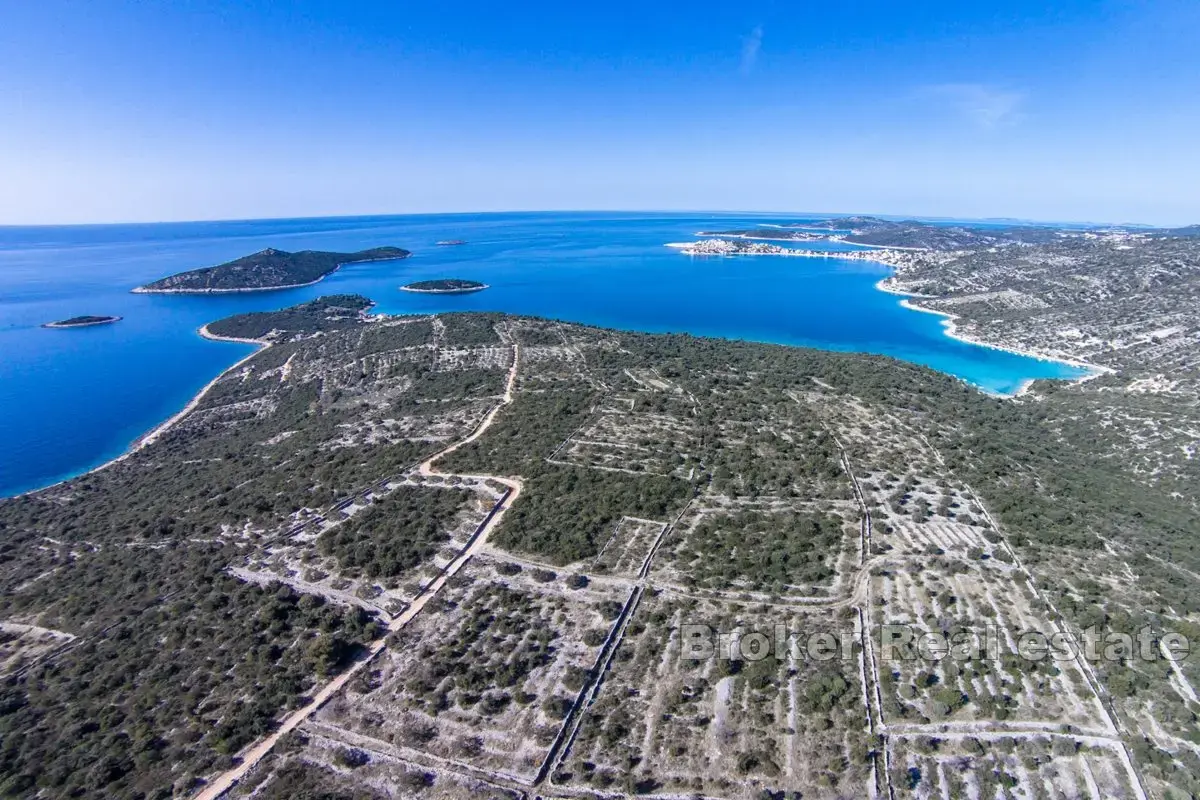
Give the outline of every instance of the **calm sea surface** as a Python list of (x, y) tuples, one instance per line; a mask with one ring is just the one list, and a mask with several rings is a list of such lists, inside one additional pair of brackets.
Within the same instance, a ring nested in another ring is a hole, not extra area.
[[(860, 261), (769, 257), (689, 258), (662, 245), (691, 239), (697, 230), (794, 221), (770, 216), (595, 213), (514, 213), (62, 227), (0, 227), (0, 497), (26, 491), (78, 474), (119, 455), (141, 434), (175, 413), (211, 379), (251, 350), (251, 346), (202, 340), (195, 331), (202, 324), (234, 313), (281, 308), (329, 293), (359, 293), (376, 300), (378, 312), (399, 313), (468, 310), (507, 311), (638, 331), (675, 332), (890, 355), (950, 373), (991, 392), (1012, 393), (1028, 378), (1071, 378), (1084, 374), (1077, 368), (962, 343), (945, 336), (939, 316), (902, 309), (899, 298), (873, 288), (888, 268)], [(312, 287), (274, 292), (208, 296), (134, 295), (130, 288), (178, 271), (219, 263), (266, 248), (350, 251), (381, 245), (398, 245), (416, 253), (408, 260), (349, 265)], [(455, 296), (421, 296), (397, 290), (402, 283), (437, 277), (475, 278), (492, 286), (484, 292)], [(117, 324), (69, 330), (42, 330), (41, 323), (83, 314), (124, 316)], [(467, 239), (465, 246), (435, 247), (436, 240)]]

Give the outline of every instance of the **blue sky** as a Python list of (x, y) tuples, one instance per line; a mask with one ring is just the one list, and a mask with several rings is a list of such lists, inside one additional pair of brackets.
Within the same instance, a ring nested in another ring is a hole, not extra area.
[(121, 2), (117, 0), (0, 0), (0, 224), (200, 219), (515, 209), (709, 209), (855, 212), (1174, 224), (1200, 221), (1200, 3), (1195, 0), (946, 2), (521, 2)]

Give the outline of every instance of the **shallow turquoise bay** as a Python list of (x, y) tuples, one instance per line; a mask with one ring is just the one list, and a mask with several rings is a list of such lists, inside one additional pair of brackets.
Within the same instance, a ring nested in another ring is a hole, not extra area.
[[(1010, 394), (1031, 378), (1080, 378), (1083, 369), (960, 342), (945, 335), (941, 317), (900, 307), (900, 298), (873, 288), (889, 269), (879, 264), (851, 260), (772, 257), (690, 258), (663, 246), (669, 242), (690, 241), (697, 230), (795, 221), (769, 215), (518, 213), (60, 227), (0, 227), (0, 443), (0, 497), (43, 486), (99, 465), (124, 451), (137, 437), (176, 412), (210, 380), (253, 348), (203, 340), (195, 332), (201, 324), (230, 314), (283, 307), (329, 293), (362, 293), (386, 313), (482, 310), (530, 314), (622, 329), (691, 334), (890, 355), (949, 373), (992, 393)], [(409, 260), (348, 265), (315, 286), (274, 292), (213, 296), (133, 295), (128, 289), (174, 272), (229, 260), (264, 248), (351, 250), (393, 244), (415, 251)], [(489, 290), (465, 295), (420, 295), (398, 291), (404, 282), (455, 276), (489, 283)], [(123, 315), (119, 324), (69, 330), (42, 330), (41, 323), (81, 314)], [(467, 239), (462, 247), (435, 247), (443, 239)]]

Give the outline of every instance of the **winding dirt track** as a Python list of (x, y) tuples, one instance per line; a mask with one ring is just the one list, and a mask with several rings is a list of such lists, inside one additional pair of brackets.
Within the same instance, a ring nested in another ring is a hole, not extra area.
[[(212, 779), (192, 800), (216, 800), (232, 788), (271, 751), (280, 739), (310, 718), (386, 647), (386, 635), (370, 643), (365, 655), (316, 692), (309, 703), (286, 717), (276, 731), (239, 753), (239, 765)], [(490, 475), (461, 475), (456, 477), (489, 479), (504, 485), (510, 490), (473, 540), (413, 602), (407, 609), (389, 624), (387, 632), (391, 634), (401, 629), (420, 613), (427, 603), (485, 544), (490, 534), (502, 521), (504, 514), (519, 497), (523, 484), (518, 478)], [(505, 391), (501, 401), (484, 418), (470, 435), (433, 455), (419, 465), (418, 470), (422, 475), (452, 477), (449, 473), (437, 472), (433, 467), (434, 462), (480, 437), (491, 425), (502, 408), (512, 403), (519, 360), (519, 345), (514, 342), (512, 363), (507, 378)]]

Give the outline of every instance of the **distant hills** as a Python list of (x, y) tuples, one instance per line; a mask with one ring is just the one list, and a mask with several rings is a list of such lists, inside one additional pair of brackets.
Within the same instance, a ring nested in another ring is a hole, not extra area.
[(895, 222), (866, 217), (829, 221), (837, 227), (852, 229), (852, 233), (844, 239), (848, 242), (890, 247), (907, 247), (940, 250), (956, 250), (1001, 243), (1042, 243), (1054, 240), (1060, 234), (1056, 229), (1034, 226), (1005, 227), (1001, 228), (958, 225), (935, 225), (912, 220)]
[(271, 248), (219, 265), (182, 272), (134, 289), (137, 293), (214, 293), (269, 290), (298, 287), (315, 283), (334, 271), (343, 264), (371, 261), (402, 259), (411, 255), (410, 251), (395, 247), (378, 247), (350, 253), (315, 251), (288, 252)]

